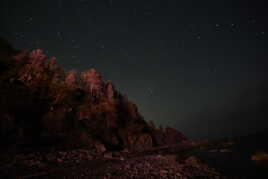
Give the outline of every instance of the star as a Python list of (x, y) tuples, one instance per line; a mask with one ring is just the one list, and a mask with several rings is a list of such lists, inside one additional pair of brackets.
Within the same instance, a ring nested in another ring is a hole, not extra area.
[(215, 73), (216, 72), (216, 68), (214, 67), (210, 67), (209, 72), (211, 73)]
[(31, 17), (29, 17), (26, 22), (29, 23), (31, 23), (33, 20), (33, 18)]
[(144, 12), (144, 15), (147, 16), (151, 16), (152, 14), (152, 12), (148, 11), (149, 12)]
[(33, 41), (30, 46), (37, 47), (39, 45), (38, 41)]
[(62, 34), (59, 30), (57, 33), (57, 35), (60, 39), (62, 35)]
[(184, 49), (185, 45), (185, 41), (183, 40), (182, 39), (181, 44), (182, 49)]
[(88, 3), (88, 0), (80, 0), (80, 3), (85, 4), (83, 3)]
[(133, 10), (133, 15), (136, 16), (137, 14), (137, 9), (135, 7)]
[(250, 20), (249, 23), (255, 24), (256, 22), (256, 18), (255, 20), (254, 18)]
[(58, 0), (58, 7), (61, 8), (62, 8), (62, 0)]
[(153, 90), (150, 88), (148, 88), (149, 95), (152, 96), (153, 96)]
[(25, 36), (21, 33), (15, 33), (15, 39), (23, 39), (24, 37)]
[(129, 55), (127, 51), (126, 50), (124, 54), (127, 58)]
[(74, 49), (78, 49), (80, 46), (77, 44), (73, 46)]
[(216, 31), (219, 31), (221, 29), (220, 24), (215, 24)]

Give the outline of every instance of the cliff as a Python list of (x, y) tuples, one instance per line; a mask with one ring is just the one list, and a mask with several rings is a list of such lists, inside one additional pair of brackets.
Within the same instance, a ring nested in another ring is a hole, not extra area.
[(172, 128), (161, 129), (157, 128), (151, 123), (147, 123), (138, 111), (137, 106), (115, 88), (111, 81), (105, 81), (96, 69), (92, 69), (82, 72), (78, 72), (75, 70), (67, 71), (58, 65), (55, 57), (48, 59), (41, 49), (30, 51), (20, 50), (15, 50), (9, 45), (2, 40), (0, 47), (0, 66), (1, 70), (0, 77), (0, 127), (2, 146), (7, 146), (14, 144), (22, 148), (29, 147), (38, 147), (42, 146), (60, 148), (71, 148), (84, 147), (96, 150), (102, 152), (106, 150), (120, 150), (127, 149), (133, 151), (143, 151), (155, 146), (171, 145), (179, 143), (187, 139), (179, 132)]

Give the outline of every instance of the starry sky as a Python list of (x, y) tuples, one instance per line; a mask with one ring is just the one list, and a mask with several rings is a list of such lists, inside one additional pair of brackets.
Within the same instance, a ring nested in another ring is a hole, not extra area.
[(217, 138), (227, 136), (243, 135), (252, 132), (268, 129), (267, 118), (268, 90), (267, 79), (268, 36), (267, 7), (265, 1), (235, 0), (230, 1), (226, 0), (217, 1), (213, 0), (99, 0), (0, 0), (0, 36), (11, 42), (16, 49), (33, 49), (40, 48), (44, 50), (48, 57), (56, 56), (60, 64), (67, 69), (85, 70), (91, 68), (96, 68), (103, 76), (105, 80), (112, 80), (116, 87), (138, 105), (139, 110), (146, 120), (151, 120), (158, 125), (168, 125), (176, 128), (192, 138)]

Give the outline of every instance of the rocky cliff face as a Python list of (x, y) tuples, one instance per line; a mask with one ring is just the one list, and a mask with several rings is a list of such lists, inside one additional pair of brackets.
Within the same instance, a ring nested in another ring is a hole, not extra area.
[(147, 123), (138, 112), (137, 106), (116, 90), (112, 82), (103, 80), (101, 74), (94, 69), (90, 69), (80, 73), (74, 70), (66, 71), (57, 65), (56, 58), (48, 59), (41, 49), (34, 50), (30, 52), (26, 51), (15, 51), (11, 50), (4, 54), (6, 50), (2, 48), (0, 66), (6, 70), (0, 75), (0, 97), (1, 101), (0, 120), (0, 126), (1, 138), (8, 143), (17, 143), (19, 140), (23, 146), (36, 144), (40, 145), (59, 147), (84, 147), (91, 148), (102, 151), (105, 150), (120, 150), (126, 148), (133, 151), (142, 151), (155, 146), (167, 145), (179, 143), (186, 139), (183, 135), (174, 129), (168, 128), (165, 130), (161, 130)]

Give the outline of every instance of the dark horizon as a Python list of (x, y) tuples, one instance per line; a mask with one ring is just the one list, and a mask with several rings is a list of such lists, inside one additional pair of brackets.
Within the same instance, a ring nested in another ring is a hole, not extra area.
[(158, 125), (172, 126), (191, 138), (218, 138), (243, 135), (267, 130), (268, 104), (267, 68), (268, 46), (268, 29), (266, 5), (264, 1), (253, 2), (249, 1), (231, 1), (217, 2), (208, 0), (200, 2), (192, 1), (159, 0), (138, 2), (134, 1), (109, 0), (95, 1), (84, 0), (76, 1), (31, 1), (2, 0), (0, 4), (1, 12), (1, 24), (0, 35), (6, 39), (17, 49), (31, 49), (42, 48), (49, 57), (55, 56), (63, 67), (67, 69), (76, 69), (80, 71), (95, 67), (103, 75), (104, 80), (112, 80), (118, 89), (136, 103), (145, 120), (151, 120)]

